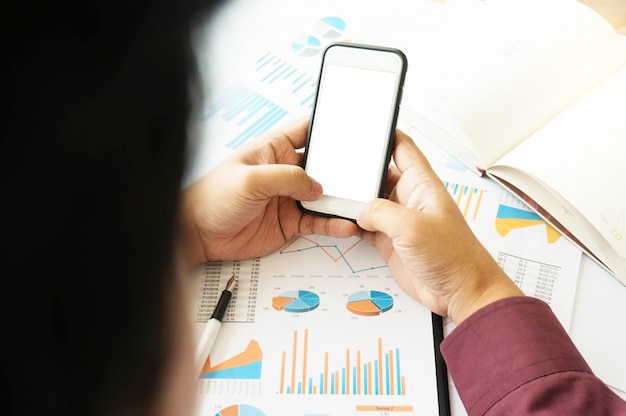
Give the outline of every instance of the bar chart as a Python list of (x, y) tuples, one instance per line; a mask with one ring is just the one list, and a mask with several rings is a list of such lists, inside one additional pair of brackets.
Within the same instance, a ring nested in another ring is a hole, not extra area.
[(466, 219), (477, 220), (485, 190), (448, 181), (444, 181), (445, 186), (452, 196)]
[(209, 123), (212, 137), (226, 137), (225, 147), (233, 151), (249, 140), (274, 128), (289, 115), (294, 112), (308, 113), (313, 106), (317, 79), (316, 73), (311, 73), (277, 54), (272, 52), (266, 52), (248, 64), (247, 75), (234, 82), (220, 93), (207, 107), (202, 116), (203, 123)]
[(309, 329), (301, 331), (294, 330), (291, 351), (282, 351), (281, 358), (280, 381), (277, 393), (291, 395), (356, 395), (399, 396), (406, 395), (405, 378), (401, 370), (400, 349), (384, 349), (382, 338), (376, 338), (373, 357), (365, 357), (361, 350), (353, 350), (346, 348), (342, 353), (342, 365), (338, 368), (330, 368), (330, 353), (326, 351), (322, 353), (322, 368), (309, 369), (310, 361)]

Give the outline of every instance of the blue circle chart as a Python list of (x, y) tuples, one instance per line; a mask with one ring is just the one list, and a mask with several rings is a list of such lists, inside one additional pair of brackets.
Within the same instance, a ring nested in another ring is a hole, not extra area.
[(338, 38), (342, 35), (346, 28), (346, 24), (344, 20), (338, 17), (334, 16), (329, 16), (321, 19), (317, 22), (316, 28), (318, 32), (322, 37), (330, 39)]
[(302, 57), (310, 57), (315, 55), (319, 53), (322, 48), (321, 43), (319, 39), (313, 36), (301, 36), (294, 40), (291, 46), (293, 51), (298, 55)]
[(286, 291), (278, 296), (272, 298), (272, 304), (273, 308), (279, 311), (282, 311), (294, 313), (300, 313), (312, 311), (318, 307), (320, 303), (319, 295), (313, 292), (302, 290)]
[(257, 408), (253, 406), (249, 405), (234, 405), (223, 409), (218, 413), (214, 416), (265, 416), (265, 414)]
[(373, 290), (371, 291), (363, 291), (354, 293), (349, 296), (346, 306), (348, 310), (355, 314), (365, 316), (372, 316), (379, 315), (392, 309), (394, 303), (392, 295), (382, 292)]

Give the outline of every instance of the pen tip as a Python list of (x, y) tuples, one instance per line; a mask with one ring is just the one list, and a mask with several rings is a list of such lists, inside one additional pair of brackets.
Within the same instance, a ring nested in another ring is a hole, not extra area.
[(228, 281), (226, 285), (225, 291), (226, 290), (231, 291), (232, 287), (234, 286), (235, 280), (235, 276), (234, 273)]

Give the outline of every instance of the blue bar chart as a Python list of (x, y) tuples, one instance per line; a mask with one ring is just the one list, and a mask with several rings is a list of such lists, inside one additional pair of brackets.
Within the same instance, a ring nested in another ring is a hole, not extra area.
[(234, 82), (214, 99), (205, 110), (202, 117), (203, 122), (217, 126), (218, 136), (226, 137), (225, 147), (232, 150), (237, 149), (247, 141), (272, 129), (294, 111), (308, 113), (313, 106), (317, 82), (317, 74), (310, 73), (293, 63), (272, 52), (266, 52), (248, 65), (247, 76)]
[(476, 220), (480, 210), (481, 204), (485, 190), (448, 181), (444, 181), (445, 186), (452, 196), (466, 219)]

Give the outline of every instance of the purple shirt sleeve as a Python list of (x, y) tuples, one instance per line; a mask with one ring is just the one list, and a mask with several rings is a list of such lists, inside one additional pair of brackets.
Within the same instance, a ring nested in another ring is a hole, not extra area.
[(547, 304), (535, 298), (519, 296), (500, 300), (480, 309), (464, 321), (445, 338), (440, 346), (450, 374), (469, 415), (498, 414), (516, 414), (626, 415), (626, 403), (594, 375)]

